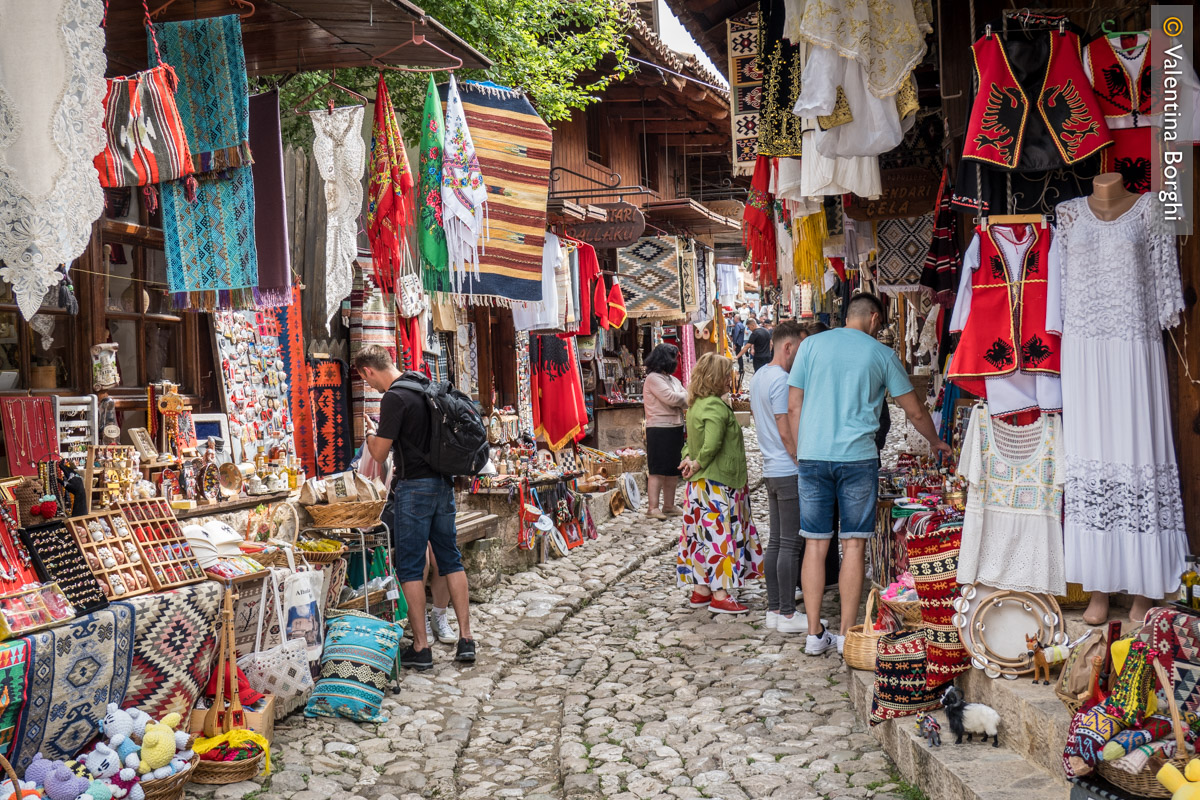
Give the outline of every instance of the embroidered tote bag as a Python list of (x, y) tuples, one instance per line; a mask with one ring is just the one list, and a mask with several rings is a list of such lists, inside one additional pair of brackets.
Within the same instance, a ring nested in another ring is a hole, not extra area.
[(277, 696), (277, 716), (288, 707), (287, 701), (307, 696), (312, 690), (314, 683), (308, 662), (308, 642), (303, 638), (286, 639), (282, 644), (266, 650), (262, 649), (265, 608), (268, 603), (268, 594), (273, 596), (276, 615), (281, 635), (286, 629), (280, 600), (282, 591), (276, 570), (272, 570), (263, 584), (262, 597), (259, 607), (258, 620), (254, 651), (238, 659), (238, 665), (255, 691)]
[(93, 159), (103, 187), (108, 188), (143, 186), (188, 177), (194, 170), (192, 158), (175, 99), (177, 80), (173, 67), (162, 62), (153, 25), (145, 1), (145, 25), (153, 42), (158, 64), (148, 70), (127, 76), (108, 78), (104, 107), (105, 148)]

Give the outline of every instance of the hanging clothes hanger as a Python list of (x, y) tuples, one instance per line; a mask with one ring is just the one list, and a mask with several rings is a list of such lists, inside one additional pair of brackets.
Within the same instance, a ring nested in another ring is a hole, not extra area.
[[(412, 22), (410, 39), (397, 45), (372, 59), (370, 63), (377, 68), (395, 71), (415, 73), (453, 72), (462, 67), (463, 63), (462, 59), (455, 55), (448, 52), (427, 39), (424, 34), (415, 34), (415, 22)], [(409, 45), (431, 48), (451, 59), (455, 62), (453, 66), (445, 67), (407, 67), (385, 64), (382, 59)]]
[[(365, 105), (368, 103), (368, 98), (361, 94), (340, 84), (336, 83), (336, 68), (331, 73), (330, 79), (325, 83), (319, 86), (310, 93), (300, 100), (292, 110), (292, 114), (301, 115), (308, 113), (302, 110), (303, 106), (312, 98), (326, 88), (333, 88), (355, 97)], [(332, 96), (327, 103), (327, 113), (332, 113), (334, 106)]]
[(991, 225), (1000, 224), (1039, 224), (1044, 231), (1048, 227), (1049, 218), (1045, 215), (1037, 214), (1010, 214), (1008, 215), (985, 215), (980, 218), (980, 226), (986, 231)]
[(1101, 24), (1101, 31), (1108, 40), (1119, 39), (1126, 36), (1138, 37), (1138, 43), (1130, 47), (1113, 47), (1118, 52), (1125, 53), (1133, 51), (1145, 46), (1148, 42), (1143, 42), (1139, 40), (1146, 35), (1146, 31), (1118, 31), (1110, 30), (1110, 26), (1116, 26), (1116, 21), (1110, 17)]
[[(255, 12), (256, 8), (250, 0), (228, 0), (230, 7), (241, 9), (244, 11), (238, 15), (244, 20), (252, 16)], [(168, 0), (150, 13), (151, 18), (156, 18), (174, 4), (178, 0)]]

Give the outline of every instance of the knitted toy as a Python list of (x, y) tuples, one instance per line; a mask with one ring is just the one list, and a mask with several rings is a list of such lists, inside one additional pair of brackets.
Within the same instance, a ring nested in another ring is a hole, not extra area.
[(139, 708), (127, 709), (133, 720), (133, 733), (132, 737), (135, 742), (141, 742), (145, 734), (146, 727), (154, 721), (148, 714)]
[(111, 785), (99, 780), (93, 780), (89, 785), (87, 792), (79, 800), (113, 800), (113, 791)]
[(30, 799), (43, 797), (43, 792), (38, 788), (36, 783), (26, 780), (19, 781), (20, 791), (19, 799), (15, 794), (13, 789), (11, 780), (6, 779), (0, 785), (0, 800), (24, 800), (26, 797)]
[[(101, 742), (82, 759), (92, 777), (105, 785), (108, 791), (108, 800), (130, 798), (130, 800), (142, 800), (144, 792), (139, 782), (136, 771), (137, 759), (134, 755), (134, 765), (124, 765), (118, 752)], [(92, 800), (102, 800), (89, 789), (89, 794), (93, 794)]]
[(181, 722), (181, 714), (172, 713), (163, 718), (161, 722), (147, 724), (142, 740), (141, 761), (137, 772), (147, 780), (165, 778), (175, 774), (176, 766), (171, 763), (176, 755), (175, 727)]
[(25, 780), (39, 786), (44, 785), (46, 779), (56, 763), (45, 758), (41, 752), (37, 752), (30, 764), (26, 769), (25, 774)]
[(131, 713), (120, 708), (114, 702), (107, 705), (105, 717), (99, 723), (100, 729), (104, 736), (108, 738), (108, 745), (120, 755), (121, 764), (127, 767), (137, 768), (140, 762), (139, 745), (133, 741), (134, 723), (134, 718)]
[(86, 793), (91, 782), (74, 774), (63, 762), (55, 762), (44, 782), (45, 796), (51, 800), (76, 800)]
[(1182, 774), (1173, 764), (1168, 763), (1161, 768), (1155, 777), (1168, 790), (1172, 792), (1172, 800), (1200, 800), (1200, 759), (1194, 759), (1187, 764)]

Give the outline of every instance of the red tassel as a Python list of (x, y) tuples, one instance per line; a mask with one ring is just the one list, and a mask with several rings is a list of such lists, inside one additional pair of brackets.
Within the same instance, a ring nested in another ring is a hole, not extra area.
[(196, 202), (198, 194), (198, 181), (193, 175), (189, 175), (185, 180), (185, 197), (189, 203)]
[(158, 208), (158, 202), (157, 191), (153, 185), (147, 184), (142, 191), (145, 202), (146, 209), (148, 213), (152, 214), (156, 212)]

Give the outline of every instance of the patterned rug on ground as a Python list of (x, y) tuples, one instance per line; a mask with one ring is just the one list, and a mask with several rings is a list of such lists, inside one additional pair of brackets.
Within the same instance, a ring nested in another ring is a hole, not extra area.
[(939, 687), (969, 669), (969, 656), (952, 621), (955, 612), (952, 603), (958, 593), (956, 578), (962, 531), (962, 519), (934, 512), (920, 515), (922, 519), (910, 521), (907, 539), (908, 564), (920, 601), (926, 643), (926, 681), (929, 688)]
[(931, 212), (917, 217), (880, 220), (876, 222), (877, 259), (876, 264), (878, 287), (880, 291), (904, 292), (918, 290), (925, 259), (932, 241), (934, 216)]
[(123, 703), (130, 674), (135, 624), (134, 609), (126, 603), (114, 603), (107, 608), (84, 616), (56, 628), (31, 634), (26, 639), (30, 647), (26, 686), (27, 701), (23, 707), (11, 761), (18, 773), (22, 774), (37, 752), (52, 760), (71, 758), (98, 733), (97, 721), (104, 717), (107, 702)]
[[(459, 86), (465, 118), (472, 137), (487, 190), (487, 238), (480, 241), (478, 276), (469, 270), (460, 299), (470, 304), (499, 305), (541, 301), (542, 251), (546, 226), (546, 204), (549, 192), (552, 133), (522, 92), (487, 82), (462, 81)], [(444, 101), (448, 85), (439, 86)]]
[(138, 707), (157, 720), (172, 712), (180, 713), (186, 720), (209, 675), (211, 663), (216, 650), (216, 625), (222, 597), (221, 585), (210, 581), (157, 594), (142, 595), (119, 603), (130, 608), (136, 620), (131, 666), (125, 700), (126, 707)]
[(618, 249), (618, 273), (628, 316), (632, 318), (660, 317), (667, 318), (682, 316), (682, 305), (678, 263), (679, 239), (673, 236), (653, 236), (640, 238), (633, 246)]
[(351, 426), (348, 417), (349, 409), (345, 389), (345, 376), (349, 367), (340, 359), (311, 359), (309, 363), (312, 398), (311, 411), (315, 436), (317, 475), (324, 476), (346, 471), (353, 454), (353, 444)]

